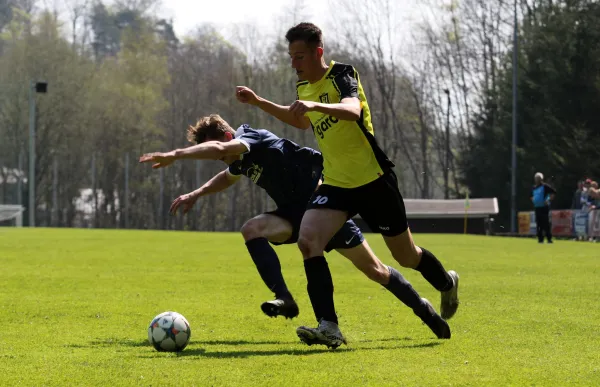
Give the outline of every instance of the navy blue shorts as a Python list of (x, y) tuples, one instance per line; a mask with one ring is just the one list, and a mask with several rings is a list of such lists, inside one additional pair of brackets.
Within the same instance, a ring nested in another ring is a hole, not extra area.
[[(342, 227), (332, 238), (325, 247), (326, 252), (337, 249), (346, 249), (355, 247), (360, 245), (364, 242), (364, 237), (358, 226), (350, 219)], [(290, 238), (283, 243), (271, 242), (274, 245), (291, 244), (297, 242), (302, 218), (306, 211), (306, 207), (295, 206), (290, 207), (282, 207), (266, 213), (267, 214), (276, 216), (286, 220), (292, 225), (292, 234)]]

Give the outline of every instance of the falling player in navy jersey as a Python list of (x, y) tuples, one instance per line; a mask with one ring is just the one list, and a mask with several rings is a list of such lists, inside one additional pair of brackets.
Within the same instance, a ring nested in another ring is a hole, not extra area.
[[(269, 242), (275, 245), (296, 243), (302, 218), (306, 210), (308, 202), (320, 183), (324, 160), (319, 152), (307, 147), (301, 147), (290, 140), (279, 138), (267, 130), (257, 129), (244, 125), (235, 130), (217, 114), (199, 119), (196, 125), (188, 129), (188, 140), (197, 145), (164, 153), (150, 153), (142, 156), (139, 162), (152, 162), (154, 168), (166, 167), (179, 159), (197, 159), (222, 160), (229, 166), (197, 190), (180, 196), (171, 205), (170, 211), (174, 215), (180, 207), (183, 213), (187, 213), (200, 197), (222, 191), (236, 183), (243, 174), (266, 191), (276, 204), (277, 209), (259, 215), (247, 221), (241, 229), (248, 250), (266, 286), (275, 293), (275, 300), (264, 302), (261, 307), (264, 313), (273, 317), (280, 315), (290, 318), (296, 317), (300, 311), (284, 280), (278, 256)], [(413, 310), (430, 328), (438, 338), (450, 338), (450, 328), (426, 299), (420, 297), (409, 282), (396, 270), (383, 264), (374, 254), (359, 229), (352, 220), (348, 220), (327, 244), (326, 251), (335, 250), (347, 258), (370, 279), (382, 285)], [(309, 286), (308, 293), (314, 308), (314, 295)]]

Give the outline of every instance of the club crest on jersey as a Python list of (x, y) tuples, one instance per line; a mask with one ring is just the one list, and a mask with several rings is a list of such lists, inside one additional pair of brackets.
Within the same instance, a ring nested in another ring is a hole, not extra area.
[(253, 163), (251, 167), (247, 169), (246, 175), (256, 184), (262, 174), (263, 170), (263, 168)]
[(329, 100), (328, 93), (324, 93), (319, 96), (320, 102), (323, 103), (329, 104), (330, 103)]

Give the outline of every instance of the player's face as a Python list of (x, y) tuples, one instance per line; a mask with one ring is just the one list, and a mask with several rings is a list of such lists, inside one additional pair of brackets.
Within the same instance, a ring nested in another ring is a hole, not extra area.
[(289, 53), (291, 60), (291, 66), (295, 70), (299, 80), (310, 80), (314, 78), (314, 74), (318, 72), (320, 64), (320, 60), (317, 49), (309, 47), (304, 41), (295, 41), (289, 44)]

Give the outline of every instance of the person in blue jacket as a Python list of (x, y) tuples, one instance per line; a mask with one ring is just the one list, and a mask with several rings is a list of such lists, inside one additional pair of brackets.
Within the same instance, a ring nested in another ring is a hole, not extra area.
[(532, 190), (531, 197), (535, 210), (536, 223), (537, 227), (537, 235), (539, 243), (543, 243), (545, 233), (548, 243), (552, 243), (552, 238), (550, 216), (550, 206), (555, 196), (556, 192), (552, 187), (545, 183), (543, 174), (538, 172), (534, 177), (535, 184)]

